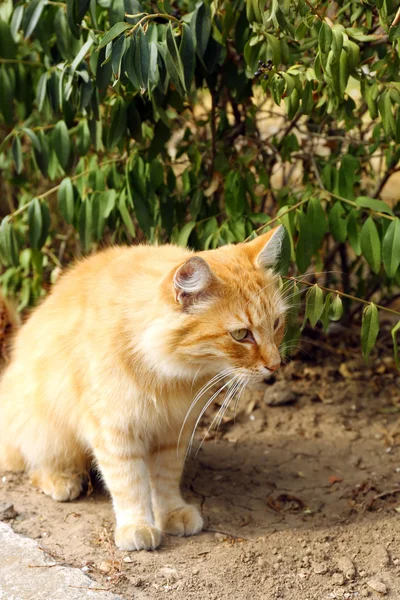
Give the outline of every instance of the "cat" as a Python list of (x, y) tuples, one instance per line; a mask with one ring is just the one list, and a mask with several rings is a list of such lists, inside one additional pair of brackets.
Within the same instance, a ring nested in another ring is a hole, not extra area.
[(215, 250), (195, 252), (172, 245), (121, 247), (112, 247), (82, 260), (62, 275), (45, 301), (36, 309), (16, 334), (11, 357), (0, 382), (0, 468), (8, 470), (28, 470), (33, 484), (57, 501), (74, 500), (80, 495), (90, 466), (94, 461), (111, 495), (116, 519), (115, 540), (117, 547), (126, 551), (157, 548), (163, 532), (176, 535), (192, 535), (201, 531), (204, 522), (197, 507), (184, 501), (180, 489), (180, 480), (190, 437), (204, 409), (215, 396), (213, 384), (226, 391), (227, 402), (250, 381), (262, 382), (281, 366), (279, 348), (284, 332), (286, 306), (273, 268), (279, 257), (283, 232), (281, 225), (247, 243), (223, 246)]

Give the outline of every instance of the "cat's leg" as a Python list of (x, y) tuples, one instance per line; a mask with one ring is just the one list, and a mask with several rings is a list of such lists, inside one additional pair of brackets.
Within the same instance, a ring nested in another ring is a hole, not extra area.
[(153, 503), (156, 524), (163, 531), (172, 535), (187, 536), (199, 533), (203, 527), (203, 520), (198, 508), (186, 502), (182, 497), (180, 487), (180, 482), (184, 464), (187, 444), (183, 442), (177, 447), (179, 432), (177, 432), (173, 442), (158, 445), (150, 455), (150, 466)]
[(161, 541), (161, 532), (154, 524), (151, 500), (151, 491), (146, 458), (146, 449), (143, 443), (125, 431), (108, 428), (102, 432), (101, 438), (96, 440), (94, 451), (97, 462), (106, 484), (111, 494), (116, 518), (115, 542), (120, 549), (130, 551), (143, 549), (148, 550), (157, 548)]

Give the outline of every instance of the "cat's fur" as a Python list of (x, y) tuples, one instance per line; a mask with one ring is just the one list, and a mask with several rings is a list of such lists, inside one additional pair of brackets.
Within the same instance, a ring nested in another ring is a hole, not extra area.
[[(189, 412), (195, 394), (215, 375), (214, 382), (228, 390), (231, 396), (249, 380), (262, 380), (281, 364), (278, 348), (283, 336), (285, 307), (277, 289), (277, 279), (270, 267), (275, 263), (280, 249), (282, 228), (277, 228), (247, 243), (196, 253), (174, 246), (113, 247), (81, 261), (64, 275), (41, 306), (35, 310), (16, 336), (11, 362), (6, 368), (0, 386), (0, 468), (10, 470), (27, 469), (32, 482), (57, 501), (72, 500), (80, 495), (85, 474), (94, 459), (111, 494), (116, 516), (116, 545), (125, 550), (156, 548), (160, 544), (162, 531), (179, 535), (192, 535), (202, 530), (203, 521), (198, 509), (182, 500), (179, 486), (188, 441), (197, 418), (211, 393), (209, 385)], [(243, 328), (250, 329), (255, 339), (253, 343), (237, 342), (229, 332)]]

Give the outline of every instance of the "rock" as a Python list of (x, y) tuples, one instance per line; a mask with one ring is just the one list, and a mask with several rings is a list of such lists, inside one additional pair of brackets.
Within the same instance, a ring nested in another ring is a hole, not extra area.
[(381, 581), (379, 579), (373, 578), (367, 581), (367, 585), (372, 589), (377, 592), (384, 595), (387, 594), (387, 588), (385, 584)]
[(333, 583), (340, 586), (344, 585), (345, 581), (345, 577), (344, 577), (343, 573), (341, 573), (337, 572), (333, 574), (332, 579)]
[(54, 565), (54, 559), (44, 552), (36, 541), (22, 536), (15, 533), (8, 524), (0, 523), (0, 597), (5, 599), (48, 600), (122, 600), (122, 598), (110, 592), (99, 590), (100, 586), (79, 569), (56, 564), (51, 568), (47, 567)]
[(388, 553), (386, 549), (383, 545), (379, 544), (373, 550), (371, 554), (371, 557), (372, 561), (375, 565), (379, 565), (381, 567), (385, 567), (389, 566), (390, 562), (390, 558)]
[(343, 556), (338, 562), (338, 566), (339, 570), (343, 573), (346, 578), (352, 580), (354, 579), (356, 574), (356, 570), (354, 565), (350, 558), (346, 556)]
[(315, 574), (326, 574), (328, 570), (327, 564), (323, 562), (315, 562), (313, 565), (313, 570)]
[(126, 556), (123, 558), (123, 562), (128, 563), (132, 563), (134, 562), (132, 558), (130, 556)]
[(286, 381), (281, 381), (276, 383), (270, 388), (265, 391), (263, 401), (269, 406), (277, 406), (291, 404), (295, 403), (298, 399), (298, 395), (290, 388), (289, 389)]
[(110, 561), (102, 561), (97, 568), (99, 571), (105, 574), (109, 573), (111, 570), (113, 566), (113, 563)]
[(1, 502), (0, 505), (0, 521), (5, 521), (14, 519), (18, 514), (16, 510), (14, 508), (13, 504), (9, 503), (5, 503)]

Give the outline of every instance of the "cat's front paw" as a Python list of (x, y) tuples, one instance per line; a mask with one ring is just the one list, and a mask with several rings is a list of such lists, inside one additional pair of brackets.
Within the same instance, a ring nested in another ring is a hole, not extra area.
[(125, 551), (144, 550), (154, 550), (161, 544), (161, 531), (149, 523), (136, 523), (117, 527), (115, 534), (115, 542), (118, 548)]
[(163, 531), (171, 535), (186, 536), (194, 535), (200, 532), (203, 527), (203, 519), (197, 507), (190, 505), (185, 505), (170, 512), (166, 517), (163, 526)]

